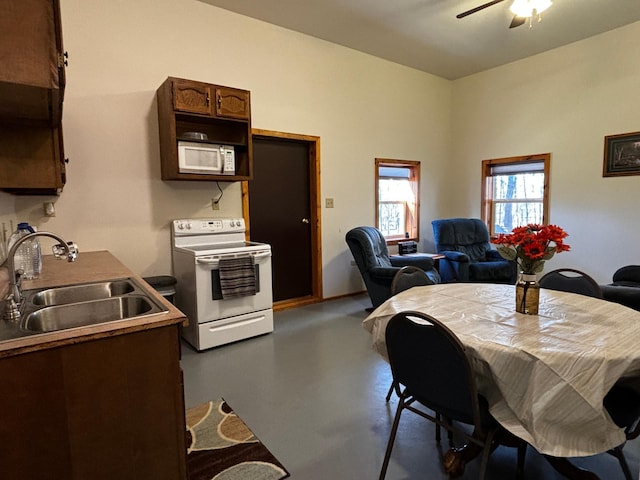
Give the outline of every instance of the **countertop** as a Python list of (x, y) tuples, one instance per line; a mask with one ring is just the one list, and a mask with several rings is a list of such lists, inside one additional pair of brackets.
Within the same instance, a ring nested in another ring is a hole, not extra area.
[(114, 321), (70, 329), (44, 333), (21, 333), (16, 337), (17, 325), (0, 319), (0, 358), (87, 341), (175, 324), (186, 324), (187, 320), (185, 315), (137, 275), (130, 270), (108, 251), (80, 252), (75, 262), (70, 263), (56, 258), (51, 255), (43, 256), (43, 268), (39, 279), (23, 281), (23, 291), (98, 281), (112, 280), (131, 277), (137, 280), (147, 289), (146, 293), (163, 305), (169, 311), (141, 317)]

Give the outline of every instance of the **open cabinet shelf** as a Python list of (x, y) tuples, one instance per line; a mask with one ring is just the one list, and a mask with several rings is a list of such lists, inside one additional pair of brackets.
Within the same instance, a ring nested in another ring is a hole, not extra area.
[[(162, 180), (223, 181), (239, 181), (250, 180), (253, 174), (250, 99), (250, 91), (170, 77), (157, 89)], [(178, 141), (227, 145), (235, 147), (235, 175), (181, 173), (179, 168)], [(206, 140), (194, 140), (187, 135), (188, 131), (206, 134)]]

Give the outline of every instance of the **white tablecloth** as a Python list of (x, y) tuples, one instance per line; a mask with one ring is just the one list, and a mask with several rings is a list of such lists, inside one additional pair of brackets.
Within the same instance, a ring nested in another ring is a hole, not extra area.
[(514, 285), (459, 283), (416, 287), (401, 293), (385, 302), (363, 321), (363, 325), (372, 335), (374, 349), (387, 359), (384, 335), (388, 320), (396, 313), (408, 310), (419, 311), (430, 315), (446, 324), (463, 342), (472, 356), (479, 381), (479, 390), (489, 401), (491, 413), (504, 427), (536, 448), (539, 452), (559, 457), (585, 456), (603, 452), (624, 442), (624, 432), (613, 423), (603, 406), (603, 397), (618, 379), (632, 380), (640, 377), (640, 312), (606, 301), (570, 293), (541, 289), (539, 316), (515, 313)]

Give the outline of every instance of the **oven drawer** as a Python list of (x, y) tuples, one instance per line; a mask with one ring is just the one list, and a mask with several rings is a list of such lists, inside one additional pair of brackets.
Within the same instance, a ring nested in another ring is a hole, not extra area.
[(273, 313), (271, 309), (254, 312), (220, 320), (197, 324), (198, 333), (197, 338), (198, 345), (193, 345), (199, 350), (203, 350), (244, 339), (268, 333), (273, 332)]

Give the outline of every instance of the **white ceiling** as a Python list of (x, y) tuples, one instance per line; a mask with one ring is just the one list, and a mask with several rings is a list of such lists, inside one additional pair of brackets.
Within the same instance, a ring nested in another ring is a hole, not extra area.
[(640, 0), (553, 0), (553, 4), (542, 16), (542, 21), (510, 29), (509, 25), (513, 17), (509, 10), (512, 0), (507, 0), (462, 19), (457, 19), (455, 15), (485, 3), (490, 0), (199, 0), (206, 3), (364, 52), (449, 79), (459, 78), (539, 53), (635, 22), (640, 20)]

